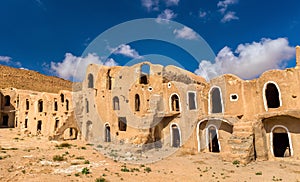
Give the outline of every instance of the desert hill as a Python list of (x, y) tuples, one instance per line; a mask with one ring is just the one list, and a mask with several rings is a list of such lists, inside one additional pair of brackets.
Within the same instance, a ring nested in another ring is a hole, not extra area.
[(26, 90), (30, 90), (42, 92), (58, 93), (60, 89), (61, 90), (72, 90), (72, 85), (74, 84), (70, 81), (64, 79), (52, 76), (47, 76), (42, 74), (35, 71), (21, 69), (9, 67), (9, 66), (0, 65), (0, 88), (8, 88), (12, 87), (14, 88)]

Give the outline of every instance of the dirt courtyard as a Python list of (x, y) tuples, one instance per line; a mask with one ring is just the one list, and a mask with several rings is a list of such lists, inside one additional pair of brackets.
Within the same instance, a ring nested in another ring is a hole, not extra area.
[(134, 164), (119, 162), (103, 155), (94, 149), (100, 146), (93, 146), (82, 141), (71, 140), (58, 142), (54, 141), (50, 141), (44, 137), (28, 136), (18, 133), (17, 129), (0, 129), (0, 181), (85, 181), (300, 181), (300, 160), (294, 161), (290, 159), (279, 159), (275, 161), (269, 161), (253, 162), (247, 165), (238, 164), (238, 161), (226, 162), (222, 161), (218, 154), (208, 153), (202, 153), (194, 155), (188, 155), (183, 150), (179, 150), (169, 157), (154, 163), (148, 164)]

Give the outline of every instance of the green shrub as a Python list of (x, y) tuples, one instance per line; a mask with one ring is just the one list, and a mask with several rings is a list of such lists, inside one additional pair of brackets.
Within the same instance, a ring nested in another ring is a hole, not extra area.
[(235, 160), (231, 163), (234, 165), (236, 165), (240, 164), (240, 161), (239, 160)]
[(148, 172), (148, 173), (152, 171), (150, 167), (147, 167), (143, 170), (147, 172)]
[(54, 157), (53, 155), (53, 161), (64, 161), (66, 159), (64, 157), (59, 155), (55, 155)]
[(260, 171), (258, 172), (254, 173), (257, 175), (262, 175), (262, 172)]
[(81, 173), (86, 175), (89, 174), (90, 174), (89, 169), (86, 167), (82, 169)]
[(82, 156), (78, 156), (80, 157), (76, 157), (75, 159), (82, 160), (86, 159)]
[(85, 160), (84, 163), (85, 164), (90, 164), (90, 161), (89, 160)]
[(99, 178), (98, 178), (94, 181), (97, 182), (105, 182), (106, 181), (105, 178), (101, 177)]

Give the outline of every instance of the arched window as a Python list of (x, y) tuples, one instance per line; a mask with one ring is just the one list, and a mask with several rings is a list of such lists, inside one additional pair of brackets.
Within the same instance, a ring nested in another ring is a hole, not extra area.
[(89, 113), (89, 102), (87, 98), (85, 99), (86, 107), (86, 113)]
[(26, 99), (26, 110), (29, 110), (29, 101), (30, 100)]
[(28, 126), (28, 119), (26, 117), (24, 124), (24, 128), (27, 128)]
[(54, 99), (54, 111), (58, 111), (58, 106), (57, 99)]
[(112, 70), (109, 69), (107, 73), (107, 89), (110, 90), (112, 89), (112, 76), (111, 78), (110, 71)]
[(43, 102), (44, 101), (40, 100), (38, 102), (38, 112), (43, 112)]
[(109, 124), (105, 124), (105, 142), (111, 142), (110, 129), (110, 128)]
[(54, 131), (56, 131), (59, 126), (59, 119), (55, 119), (55, 124)]
[(220, 88), (216, 87), (213, 87), (210, 92), (210, 97), (211, 113), (222, 113), (223, 111), (222, 95), (221, 94)]
[(149, 83), (150, 69), (150, 65), (146, 64), (144, 64), (141, 66), (140, 73), (140, 84), (147, 84)]
[(42, 131), (42, 121), (40, 119), (37, 124), (37, 131), (40, 132)]
[(135, 97), (135, 111), (140, 111), (140, 98), (138, 94), (136, 94)]
[(119, 101), (119, 99), (116, 95), (113, 99), (113, 110), (120, 110)]
[(60, 94), (62, 104), (63, 102), (64, 104), (64, 94)]
[(171, 111), (180, 111), (180, 103), (179, 96), (176, 94), (174, 94), (170, 97)]
[(66, 99), (66, 110), (69, 111), (69, 101), (70, 100)]
[(9, 97), (8, 95), (4, 97), (5, 102), (4, 105), (6, 106), (10, 106), (10, 95)]
[(88, 88), (94, 88), (94, 79), (92, 74), (88, 74)]
[(269, 82), (265, 84), (264, 89), (265, 98), (264, 99), (265, 103), (265, 107), (268, 108), (277, 108), (281, 106), (281, 102), (280, 93), (278, 86), (273, 82)]

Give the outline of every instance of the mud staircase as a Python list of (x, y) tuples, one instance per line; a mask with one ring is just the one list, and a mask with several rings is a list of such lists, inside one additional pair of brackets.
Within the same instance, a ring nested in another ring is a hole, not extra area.
[(74, 111), (72, 111), (68, 116), (68, 118), (64, 121), (62, 125), (56, 132), (53, 136), (49, 136), (49, 140), (63, 140), (63, 136), (64, 132), (67, 128), (72, 128), (76, 130), (75, 133), (76, 131), (76, 136), (78, 135), (80, 131), (79, 130), (78, 124), (77, 124)]
[(234, 125), (233, 129), (233, 133), (229, 140), (228, 139), (228, 144), (230, 147), (230, 152), (228, 152), (224, 155), (223, 156), (224, 160), (233, 162), (234, 161), (238, 161), (243, 164), (246, 164), (254, 160), (254, 156), (255, 156), (254, 152), (253, 137), (254, 137), (253, 132), (253, 128), (251, 122), (239, 122)]

